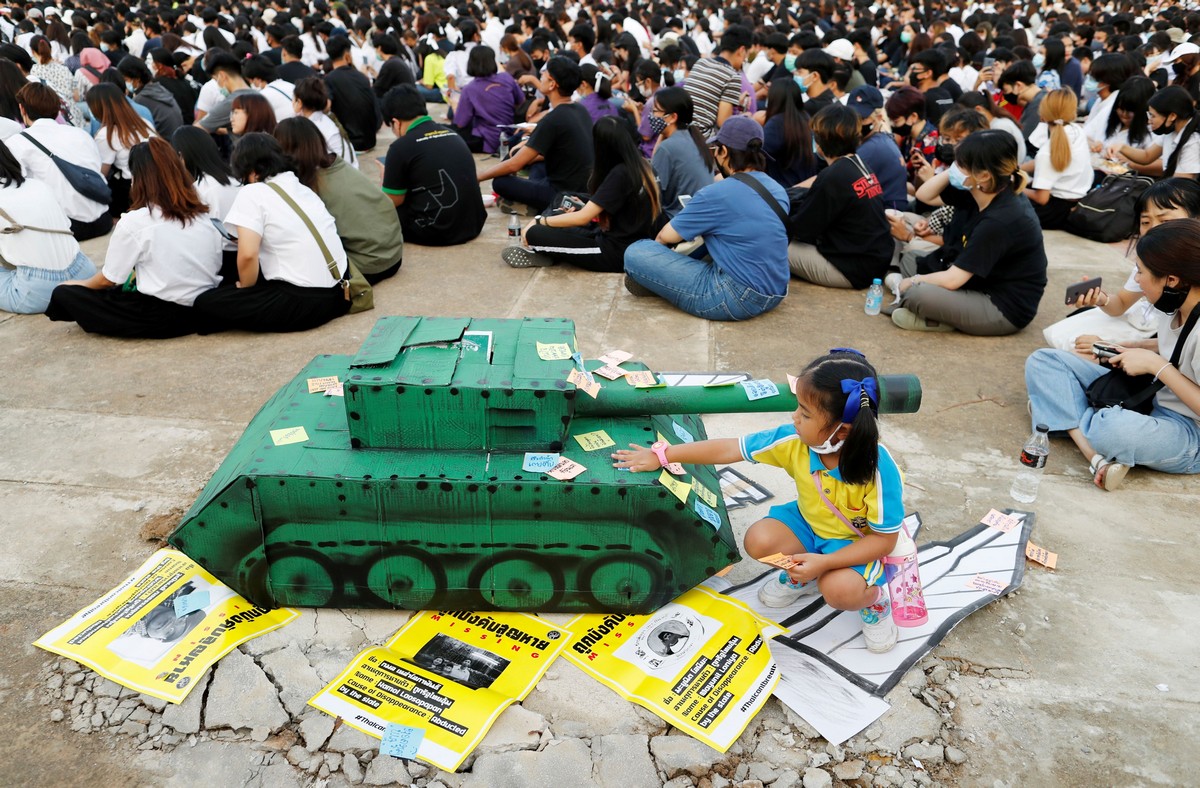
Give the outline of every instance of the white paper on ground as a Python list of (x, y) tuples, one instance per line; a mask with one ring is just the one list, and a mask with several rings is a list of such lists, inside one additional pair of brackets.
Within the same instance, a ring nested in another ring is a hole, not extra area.
[(854, 685), (825, 665), (803, 653), (785, 646), (781, 647), (768, 643), (780, 669), (780, 679), (772, 694), (807, 722), (831, 743), (839, 745), (865, 728), (890, 709), (890, 704)]

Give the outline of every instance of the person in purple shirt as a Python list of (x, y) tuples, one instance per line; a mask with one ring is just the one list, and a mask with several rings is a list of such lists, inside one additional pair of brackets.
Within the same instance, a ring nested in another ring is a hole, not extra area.
[(576, 103), (582, 105), (588, 112), (594, 123), (604, 117), (617, 115), (620, 110), (611, 102), (612, 96), (612, 81), (593, 64), (586, 64), (581, 67), (582, 82), (578, 90), (580, 97)]
[(638, 121), (639, 147), (643, 155), (648, 159), (652, 157), (659, 135), (651, 126), (652, 110), (654, 106), (654, 96), (665, 78), (668, 87), (674, 85), (674, 79), (671, 73), (661, 69), (653, 60), (641, 59), (635, 68), (634, 79), (638, 91), (644, 98), (644, 103), (639, 107), (627, 98), (624, 106)]
[(496, 153), (500, 146), (500, 126), (513, 124), (516, 107), (525, 101), (525, 94), (510, 74), (498, 70), (494, 52), (489, 46), (479, 45), (472, 48), (467, 58), (467, 74), (474, 79), (463, 88), (454, 117), (454, 124), (472, 152)]

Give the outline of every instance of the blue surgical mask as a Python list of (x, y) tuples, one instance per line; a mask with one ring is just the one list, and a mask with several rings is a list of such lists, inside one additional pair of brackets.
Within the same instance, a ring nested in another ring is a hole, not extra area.
[(686, 74), (684, 69), (674, 69), (673, 74), (676, 85), (678, 85), (684, 81)]
[(797, 56), (791, 54), (785, 55), (783, 66), (789, 72), (794, 72), (797, 60)]
[(969, 190), (965, 182), (967, 176), (958, 168), (956, 164), (952, 164), (947, 171), (949, 179), (950, 185), (955, 188), (961, 190)]
[(793, 78), (800, 90), (801, 94), (807, 94), (809, 87), (807, 81), (807, 77), (802, 77), (798, 75), (794, 75)]
[(136, 92), (134, 86), (131, 82), (127, 81), (125, 83), (126, 89), (128, 94), (132, 95)]
[(1034, 55), (1032, 62), (1036, 69), (1041, 70), (1044, 65), (1045, 61), (1045, 56), (1039, 52), (1038, 54)]
[(1090, 76), (1085, 79), (1084, 88), (1085, 92), (1096, 93), (1099, 91), (1099, 85), (1098, 80)]

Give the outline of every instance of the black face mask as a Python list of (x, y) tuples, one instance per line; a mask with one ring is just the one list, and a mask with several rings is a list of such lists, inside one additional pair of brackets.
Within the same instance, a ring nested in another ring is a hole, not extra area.
[(909, 80), (910, 84), (915, 87), (920, 87), (921, 81), (920, 76), (924, 76), (923, 74), (919, 76), (916, 74), (909, 74)]
[(942, 163), (948, 165), (954, 163), (955, 159), (955, 149), (953, 145), (949, 144), (939, 144), (936, 149), (936, 158)]
[(893, 125), (892, 128), (893, 132), (903, 138), (908, 138), (911, 134), (912, 128), (912, 124), (904, 124), (902, 125)]
[(1172, 125), (1169, 121), (1165, 120), (1160, 126), (1150, 128), (1151, 132), (1157, 135), (1162, 135), (1171, 133), (1172, 129)]
[(1009, 104), (1014, 106), (1018, 105), (1018, 96), (1016, 93), (1006, 92), (1002, 94), (1002, 98)]
[(531, 58), (532, 63), (535, 71), (540, 71), (547, 61), (535, 58)]
[(1164, 287), (1162, 293), (1153, 305), (1155, 309), (1166, 314), (1173, 314), (1181, 308), (1190, 293), (1190, 286), (1183, 286), (1179, 287)]

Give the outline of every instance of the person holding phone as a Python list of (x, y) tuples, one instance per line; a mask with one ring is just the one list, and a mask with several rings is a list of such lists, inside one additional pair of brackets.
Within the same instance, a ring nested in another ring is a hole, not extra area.
[[(87, 332), (120, 337), (167, 338), (208, 331), (209, 324), (193, 306), (198, 296), (216, 288), (220, 281), (222, 238), (209, 220), (209, 206), (202, 202), (181, 158), (166, 140), (154, 137), (129, 149), (129, 166), (133, 176), (130, 194), (131, 208), (117, 223), (110, 238), (103, 268), (88, 279), (64, 282), (54, 289), (45, 313), (50, 320), (75, 322)], [(124, 288), (132, 273), (137, 289)]]

